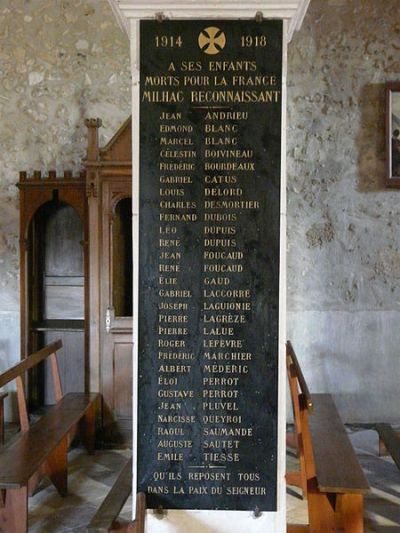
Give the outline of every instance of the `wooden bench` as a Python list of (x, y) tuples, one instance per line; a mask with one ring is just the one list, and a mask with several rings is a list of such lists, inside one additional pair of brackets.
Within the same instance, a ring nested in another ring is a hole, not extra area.
[(309, 525), (288, 525), (287, 531), (291, 533), (309, 531), (315, 533), (323, 533), (344, 531), (348, 533), (360, 533), (364, 531), (363, 520), (363, 503), (364, 495), (370, 492), (369, 485), (357, 459), (331, 395), (327, 394), (310, 394), (292, 345), (287, 342), (287, 369), (294, 416), (294, 420), (300, 463), (300, 472), (287, 472), (287, 483), (300, 487), (308, 503)]
[(4, 444), (4, 401), (7, 396), (8, 396), (8, 392), (4, 392), (0, 393), (0, 445)]
[[(67, 453), (71, 441), (79, 430), (84, 444), (90, 453), (94, 452), (95, 436), (95, 417), (100, 395), (85, 393), (69, 393), (63, 396), (56, 353), (62, 346), (61, 341), (56, 341), (25, 359), (0, 376), (0, 388), (14, 380), (16, 381), (20, 429), (19, 435), (0, 451), (0, 530), (9, 533), (23, 533), (27, 531), (28, 521), (28, 495), (34, 491), (42, 476), (46, 475), (52, 481), (59, 493), (63, 496), (67, 494)], [(56, 402), (38, 421), (30, 425), (24, 390), (24, 376), (27, 371), (49, 357), (50, 362)]]
[(384, 452), (392, 457), (396, 465), (400, 470), (400, 437), (399, 433), (395, 431), (391, 425), (387, 423), (382, 423), (374, 425), (379, 437), (380, 453), (382, 456)]
[(87, 533), (95, 533), (114, 532), (114, 531), (130, 533), (144, 533), (146, 506), (145, 494), (140, 492), (137, 496), (136, 505), (136, 519), (134, 522), (128, 521), (121, 521), (118, 517), (125, 503), (131, 494), (132, 490), (132, 458), (124, 466), (110, 491), (89, 524), (86, 529)]

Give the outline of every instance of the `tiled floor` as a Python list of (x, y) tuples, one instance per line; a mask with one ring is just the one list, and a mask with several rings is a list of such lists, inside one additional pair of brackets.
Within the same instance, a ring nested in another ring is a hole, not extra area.
[[(44, 533), (68, 532), (83, 533), (86, 526), (104, 498), (130, 453), (129, 450), (117, 451), (97, 451), (94, 457), (87, 455), (82, 449), (73, 449), (69, 455), (69, 496), (61, 498), (50, 484), (46, 483), (36, 495), (29, 500), (29, 532)], [(400, 533), (400, 472), (390, 458), (379, 458), (376, 433), (372, 431), (353, 432), (352, 441), (372, 488), (372, 495), (366, 498), (365, 513), (366, 532), (391, 533)], [(288, 523), (307, 523), (307, 507), (295, 491), (289, 488), (287, 501), (288, 515)], [(297, 461), (289, 449), (287, 458), (289, 468), (294, 467)], [(127, 502), (123, 512), (126, 518), (130, 517), (131, 500)]]
[[(131, 453), (129, 450), (107, 451), (97, 451), (94, 456), (88, 456), (83, 449), (77, 448), (69, 452), (69, 474), (68, 478), (69, 496), (62, 498), (50, 483), (45, 481), (43, 489), (38, 491), (29, 501), (29, 532), (36, 533), (43, 533), (68, 532), (81, 533), (85, 532), (85, 528), (102, 502)], [(129, 500), (123, 511), (123, 515), (129, 520), (131, 514), (131, 501)]]

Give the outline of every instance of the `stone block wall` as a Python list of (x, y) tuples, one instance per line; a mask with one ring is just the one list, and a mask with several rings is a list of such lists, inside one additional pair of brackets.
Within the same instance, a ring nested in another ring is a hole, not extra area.
[[(349, 421), (398, 420), (398, 397), (400, 377), (400, 231), (400, 191), (385, 189), (384, 184), (384, 83), (389, 80), (400, 80), (400, 24), (398, 0), (312, 0), (303, 25), (289, 46), (288, 99), (288, 334), (297, 350), (312, 390), (333, 392), (344, 418)], [(85, 117), (103, 118), (102, 144), (110, 137), (130, 113), (129, 42), (115, 22), (106, 0), (0, 0), (0, 372), (19, 360), (18, 213), (18, 171), (79, 169), (86, 142)]]
[(398, 421), (400, 369), (400, 191), (385, 188), (385, 116), (384, 101), (386, 80), (400, 80), (400, 13), (398, 0), (312, 0), (302, 27), (289, 45), (288, 91), (288, 334), (297, 349), (312, 390), (333, 392), (345, 420), (370, 422), (381, 420)]
[(83, 121), (87, 117), (102, 117), (104, 126), (101, 130), (101, 142), (105, 143), (131, 112), (131, 99), (128, 37), (118, 28), (107, 0), (0, 0), (0, 264), (0, 373), (19, 360), (19, 322), (18, 191), (16, 186), (19, 170), (40, 170), (44, 173), (51, 169), (57, 170), (59, 175), (66, 168), (78, 172), (86, 147), (86, 128)]

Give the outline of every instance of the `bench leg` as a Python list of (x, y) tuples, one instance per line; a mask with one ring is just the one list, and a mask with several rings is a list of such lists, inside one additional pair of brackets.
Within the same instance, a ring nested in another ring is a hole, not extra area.
[[(109, 531), (111, 533), (145, 533), (146, 502), (145, 493), (138, 493), (136, 500), (136, 519), (132, 522), (117, 520), (113, 522)], [(305, 533), (304, 529), (297, 533)]]
[(3, 397), (0, 401), (0, 444), (3, 445), (4, 443), (4, 399)]
[(83, 443), (89, 454), (94, 454), (95, 448), (95, 437), (96, 407), (94, 403), (88, 408), (85, 414), (80, 421), (80, 433)]
[(286, 433), (286, 445), (295, 448), (299, 459), (300, 467), (299, 471), (286, 471), (286, 481), (288, 485), (296, 486), (302, 490), (302, 495), (304, 499), (307, 499), (307, 480), (305, 462), (304, 447), (303, 449), (302, 439), (299, 439), (297, 433), (293, 432), (294, 433)]
[(49, 456), (44, 465), (44, 470), (47, 475), (55, 486), (61, 496), (66, 496), (68, 492), (68, 467), (67, 463), (68, 441), (68, 437), (66, 436)]
[(332, 533), (337, 531), (334, 506), (327, 493), (320, 492), (316, 486), (316, 481), (314, 484), (313, 480), (309, 480), (308, 493), (307, 492), (308, 500), (309, 521), (310, 529), (310, 533)]
[(286, 471), (286, 483), (291, 486), (295, 486), (300, 488), (302, 487), (302, 483), (300, 471)]
[(8, 489), (6, 490), (4, 506), (0, 510), (0, 531), (7, 533), (26, 533), (28, 530), (28, 489), (26, 486), (19, 489)]
[(40, 471), (38, 472), (37, 472), (29, 479), (28, 484), (28, 492), (29, 496), (33, 496), (36, 492), (38, 489), (42, 476), (42, 472)]
[(70, 448), (72, 443), (75, 439), (77, 435), (79, 432), (79, 427), (78, 429), (79, 423), (78, 423), (73, 426), (70, 429), (68, 433), (68, 449)]
[(307, 499), (307, 480), (305, 476), (305, 468), (302, 464), (300, 471), (287, 471), (285, 476), (287, 485), (298, 487), (302, 490), (302, 495), (303, 499)]
[(135, 526), (131, 523), (133, 522), (114, 521), (111, 526), (109, 533), (136, 533)]
[(364, 529), (363, 502), (363, 494), (344, 494), (340, 496), (342, 520), (345, 533), (363, 533)]

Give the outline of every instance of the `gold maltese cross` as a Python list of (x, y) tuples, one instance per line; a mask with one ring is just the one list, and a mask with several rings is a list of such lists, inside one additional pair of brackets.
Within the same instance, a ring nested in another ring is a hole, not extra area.
[(217, 54), (222, 51), (226, 44), (226, 39), (225, 35), (223, 31), (217, 27), (210, 26), (206, 28), (200, 32), (198, 42), (200, 49), (205, 53), (211, 55)]

